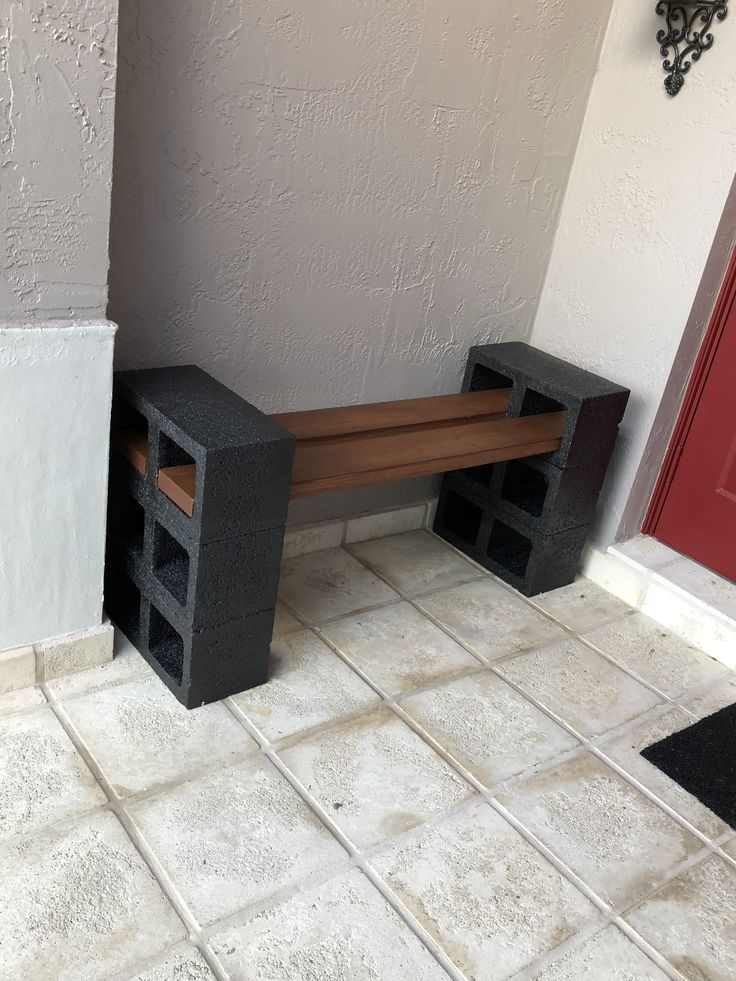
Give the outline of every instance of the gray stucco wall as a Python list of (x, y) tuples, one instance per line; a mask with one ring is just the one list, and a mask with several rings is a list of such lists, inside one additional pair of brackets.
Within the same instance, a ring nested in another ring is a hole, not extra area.
[(108, 244), (115, 85), (117, 0), (5, 0), (0, 8), (0, 224), (4, 232), (0, 260), (0, 318), (7, 320), (71, 316), (90, 317), (104, 315), (107, 295)]
[[(118, 356), (121, 367), (196, 362), (267, 412), (456, 391), (466, 351), (473, 342), (528, 337), (610, 4), (570, 0), (440, 2), (436, 0), (340, 0), (317, 4), (299, 0), (215, 3), (199, 0), (122, 0), (111, 245), (110, 316), (119, 322)], [(422, 483), (306, 502), (298, 512), (301, 519), (359, 510), (424, 495), (428, 484)]]

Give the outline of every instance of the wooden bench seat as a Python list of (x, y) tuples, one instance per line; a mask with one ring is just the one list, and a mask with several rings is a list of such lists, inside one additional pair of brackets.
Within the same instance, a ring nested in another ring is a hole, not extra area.
[[(559, 450), (566, 414), (562, 411), (511, 418), (506, 418), (510, 389), (495, 390), (334, 408), (276, 414), (272, 418), (295, 435), (296, 445), (290, 495), (292, 499), (312, 494), (422, 476)], [(193, 512), (196, 472), (194, 465), (161, 468), (157, 478), (158, 487), (191, 517)], [(146, 470), (146, 438), (144, 433), (128, 431), (114, 434), (113, 445), (143, 474)]]

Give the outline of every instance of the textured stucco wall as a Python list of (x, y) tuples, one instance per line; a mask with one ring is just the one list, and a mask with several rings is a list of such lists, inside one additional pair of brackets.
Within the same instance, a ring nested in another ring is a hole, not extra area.
[(4, 234), (0, 251), (0, 317), (104, 316), (106, 302), (108, 261), (107, 257), (114, 110), (116, 23), (117, 0), (5, 0), (0, 6), (0, 225)]
[[(551, 247), (553, 232), (610, 4), (570, 0), (440, 2), (436, 0), (263, 0), (256, 4), (202, 0), (121, 0), (119, 69), (111, 242), (110, 314), (120, 325), (117, 356), (124, 367), (195, 361), (267, 412), (456, 391), (469, 344), (528, 336)], [(318, 504), (313, 516), (368, 508), (421, 493), (397, 487)]]
[(639, 480), (651, 489), (674, 417), (657, 420), (658, 432), (651, 431), (694, 301), (736, 169), (736, 18), (715, 24), (715, 44), (692, 69), (681, 92), (673, 100), (666, 96), (655, 33), (664, 21), (637, 0), (614, 0), (613, 11), (561, 214), (546, 282), (537, 312), (532, 339), (537, 346), (603, 374), (633, 389), (617, 451), (601, 498), (594, 538), (605, 545), (618, 535), (635, 533), (638, 522), (632, 516), (619, 528), (648, 440), (652, 437)]

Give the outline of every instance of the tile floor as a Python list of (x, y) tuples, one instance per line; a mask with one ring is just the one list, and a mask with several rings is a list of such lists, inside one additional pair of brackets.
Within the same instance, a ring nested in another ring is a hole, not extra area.
[(285, 558), (270, 684), (189, 713), (179, 706), (122, 636), (113, 663), (0, 698), (0, 979), (75, 979), (326, 981), (426, 979), (729, 979), (736, 976), (736, 837), (731, 829), (639, 755), (641, 747), (736, 699), (735, 674), (585, 580), (530, 601), (523, 598), (423, 530)]

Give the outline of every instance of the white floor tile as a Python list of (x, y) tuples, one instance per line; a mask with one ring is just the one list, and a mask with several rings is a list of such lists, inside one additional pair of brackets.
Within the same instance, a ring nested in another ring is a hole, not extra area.
[(503, 656), (566, 637), (564, 631), (539, 612), (510, 591), (491, 579), (483, 579), (422, 597), (417, 602), (418, 606), (446, 627), (480, 657), (487, 661), (493, 661)]
[(681, 704), (700, 719), (704, 718), (726, 707), (736, 704), (736, 681), (732, 671), (722, 681), (702, 692), (686, 696), (679, 700)]
[(256, 978), (260, 981), (329, 981), (442, 981), (448, 976), (365, 876), (357, 870), (352, 870), (267, 909), (239, 925), (215, 934), (209, 942), (232, 979)]
[(590, 754), (584, 753), (524, 781), (499, 797), (500, 801), (576, 873), (599, 896), (618, 910), (624, 909), (653, 890), (683, 862), (703, 848), (699, 842), (616, 773)]
[(317, 622), (375, 605), (396, 601), (400, 598), (394, 591), (343, 549), (329, 549), (287, 559), (283, 562), (281, 570), (280, 591), (285, 600), (312, 622)]
[(208, 966), (201, 953), (194, 947), (188, 944), (183, 944), (178, 946), (173, 950), (149, 963), (146, 967), (135, 971), (125, 981), (216, 981), (215, 976)]
[(57, 699), (66, 698), (85, 692), (95, 691), (108, 686), (141, 677), (153, 677), (154, 673), (148, 664), (122, 633), (116, 629), (113, 659), (93, 668), (63, 676), (47, 682), (47, 688), (51, 695)]
[(288, 634), (302, 629), (302, 625), (281, 603), (277, 603), (275, 612), (273, 634), (273, 640), (280, 640)]
[(726, 667), (672, 634), (654, 621), (638, 612), (584, 634), (586, 640), (621, 665), (635, 673), (670, 697), (675, 697), (690, 689), (703, 686), (719, 677), (731, 673)]
[(500, 663), (498, 669), (500, 673), (585, 737), (593, 737), (632, 720), (662, 702), (660, 697), (633, 679), (603, 657), (573, 638), (554, 644)]
[(31, 710), (46, 704), (46, 700), (40, 688), (33, 686), (5, 693), (0, 695), (0, 717), (12, 714)]
[(377, 571), (399, 590), (411, 596), (432, 590), (448, 587), (484, 575), (481, 571), (427, 531), (418, 530), (401, 534), (351, 545), (350, 551)]
[(103, 812), (68, 828), (0, 848), (0, 935), (2, 939), (1, 981), (69, 981), (106, 979), (184, 937), (184, 927), (115, 817)]
[(271, 644), (270, 675), (268, 683), (233, 696), (231, 701), (268, 741), (275, 741), (318, 725), (334, 721), (351, 714), (369, 709), (380, 701), (380, 697), (324, 643), (309, 629), (288, 635)]
[(405, 699), (400, 703), (410, 716), (458, 762), (489, 788), (508, 778), (579, 745), (578, 741), (497, 676), (489, 672), (481, 672), (465, 678), (455, 680)]
[(588, 580), (581, 578), (569, 585), (531, 598), (532, 602), (566, 626), (577, 632), (588, 630), (605, 621), (626, 613), (630, 608), (627, 604)]
[(316, 872), (340, 866), (348, 855), (272, 764), (259, 755), (238, 766), (216, 772), (153, 798), (131, 803), (128, 811), (198, 921), (204, 925), (236, 912), (287, 887), (293, 886)]
[(642, 750), (676, 732), (693, 724), (693, 720), (682, 711), (675, 709), (630, 729), (626, 733), (597, 743), (601, 752), (620, 766), (636, 780), (667, 804), (704, 834), (712, 839), (729, 830), (726, 824), (672, 779), (640, 755)]
[(507, 978), (568, 938), (597, 915), (594, 907), (539, 854), (530, 844), (486, 804), (478, 804), (462, 814), (424, 829), (414, 838), (374, 857), (371, 864), (465, 975), (478, 981), (493, 981)]
[(50, 824), (82, 813), (107, 802), (106, 797), (50, 708), (41, 708), (34, 712), (8, 716), (0, 720), (0, 841), (41, 829)]
[(544, 970), (532, 976), (538, 981), (596, 981), (665, 981), (668, 976), (615, 926), (611, 925), (571, 950)]
[(657, 950), (664, 955), (680, 974), (691, 981), (731, 981), (736, 975), (736, 869), (716, 856), (711, 856), (678, 876), (625, 915), (625, 919)]
[(391, 696), (435, 682), (457, 673), (478, 668), (480, 664), (478, 660), (407, 603), (399, 603), (338, 621), (323, 628), (324, 635), (375, 684)]
[(183, 779), (199, 768), (231, 763), (257, 748), (257, 744), (223, 704), (216, 703), (189, 710), (183, 707), (156, 677), (136, 680), (75, 698), (63, 704), (73, 726), (118, 796), (123, 797), (149, 790), (166, 783)]
[(410, 829), (433, 815), (450, 808), (473, 794), (473, 789), (417, 735), (390, 711), (384, 709), (316, 734), (279, 753), (284, 762), (354, 844), (363, 849)]

